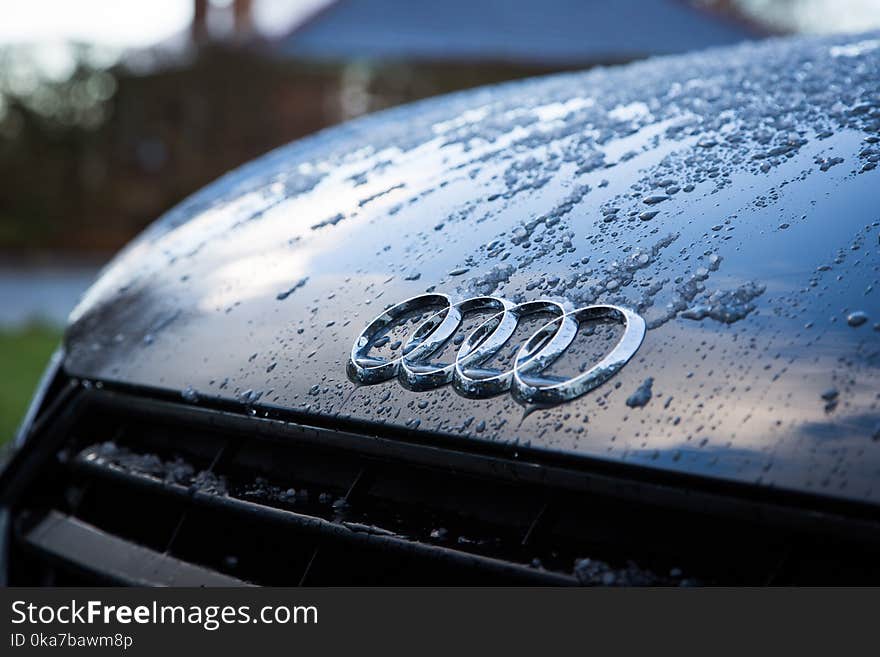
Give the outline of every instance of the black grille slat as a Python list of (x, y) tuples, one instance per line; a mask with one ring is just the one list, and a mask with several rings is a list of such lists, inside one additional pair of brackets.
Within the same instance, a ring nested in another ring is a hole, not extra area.
[(543, 574), (523, 566), (461, 553), (457, 551), (415, 543), (385, 532), (380, 529), (356, 523), (331, 522), (318, 517), (258, 504), (237, 498), (192, 490), (178, 485), (168, 485), (144, 475), (127, 474), (86, 459), (77, 459), (75, 468), (87, 471), (94, 477), (112, 479), (123, 485), (150, 490), (161, 495), (175, 497), (212, 512), (224, 511), (246, 518), (254, 519), (280, 527), (294, 527), (300, 535), (313, 536), (316, 541), (336, 541), (361, 548), (366, 547), (372, 549), (384, 548), (397, 554), (410, 557), (419, 553), (430, 559), (457, 565), (463, 568), (484, 570), (516, 580), (558, 584), (574, 584), (573, 578), (554, 574)]
[[(236, 578), (223, 575), (179, 560), (119, 538), (77, 519), (54, 511), (47, 514), (40, 522), (23, 534), (20, 539), (28, 548), (60, 562), (66, 567), (85, 572), (111, 583), (138, 586), (191, 586), (195, 585), (220, 586), (242, 586), (247, 584)], [(95, 563), (100, 564), (100, 569), (95, 569)]]

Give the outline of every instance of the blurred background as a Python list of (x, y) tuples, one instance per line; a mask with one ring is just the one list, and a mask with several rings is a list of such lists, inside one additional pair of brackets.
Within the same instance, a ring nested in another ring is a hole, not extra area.
[(473, 86), (551, 72), (623, 63), (641, 58), (794, 33), (856, 32), (880, 27), (880, 0), (374, 0), (0, 0), (0, 444), (11, 436), (72, 307), (108, 257), (168, 208), (221, 174), (270, 149), (336, 123), (400, 103)]

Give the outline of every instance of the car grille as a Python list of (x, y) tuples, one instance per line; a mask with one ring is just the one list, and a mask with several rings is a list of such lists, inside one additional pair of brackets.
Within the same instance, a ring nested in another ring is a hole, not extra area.
[(9, 575), (10, 584), (283, 585), (396, 585), (513, 584), (541, 585), (824, 584), (880, 582), (876, 551), (880, 528), (868, 509), (832, 506), (828, 502), (596, 463), (567, 462), (507, 447), (480, 453), (435, 437), (294, 415), (271, 415), (237, 407), (184, 404), (170, 398), (69, 382), (37, 421), (34, 433), (2, 476), (2, 495), (10, 514)]

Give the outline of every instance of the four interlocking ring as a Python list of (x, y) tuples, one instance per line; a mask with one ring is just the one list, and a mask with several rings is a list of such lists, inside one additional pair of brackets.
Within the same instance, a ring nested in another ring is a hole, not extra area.
[[(499, 297), (481, 296), (454, 302), (446, 294), (430, 293), (411, 298), (389, 308), (367, 325), (355, 340), (348, 365), (348, 374), (353, 381), (365, 384), (377, 383), (397, 377), (405, 387), (414, 390), (428, 390), (451, 383), (456, 391), (466, 397), (483, 398), (511, 391), (516, 399), (527, 404), (552, 404), (576, 398), (598, 387), (623, 367), (636, 352), (644, 339), (646, 328), (644, 320), (636, 313), (615, 305), (593, 305), (569, 311), (556, 301), (538, 300), (515, 304)], [(623, 325), (623, 333), (611, 351), (588, 370), (570, 378), (541, 375), (543, 371), (563, 355), (578, 334), (581, 324), (604, 319), (613, 320)], [(546, 314), (555, 316), (521, 345), (509, 369), (501, 371), (484, 367), (509, 341), (523, 317)], [(369, 356), (369, 352), (380, 343), (389, 329), (402, 323), (415, 313), (432, 312), (427, 319), (419, 323), (400, 347), (400, 355), (392, 360)], [(464, 314), (487, 311), (494, 313), (463, 339), (453, 363), (435, 363), (431, 361), (453, 337), (461, 325)]]

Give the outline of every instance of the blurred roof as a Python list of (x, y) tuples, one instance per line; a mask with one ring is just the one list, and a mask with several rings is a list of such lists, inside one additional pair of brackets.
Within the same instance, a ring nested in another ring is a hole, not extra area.
[(582, 63), (619, 61), (648, 55), (682, 52), (715, 45), (729, 44), (762, 36), (750, 26), (680, 0), (446, 0), (442, 2), (423, 2), (416, 0), (337, 0), (273, 45), (283, 55), (330, 60), (360, 58), (450, 61), (504, 61), (520, 63)]

